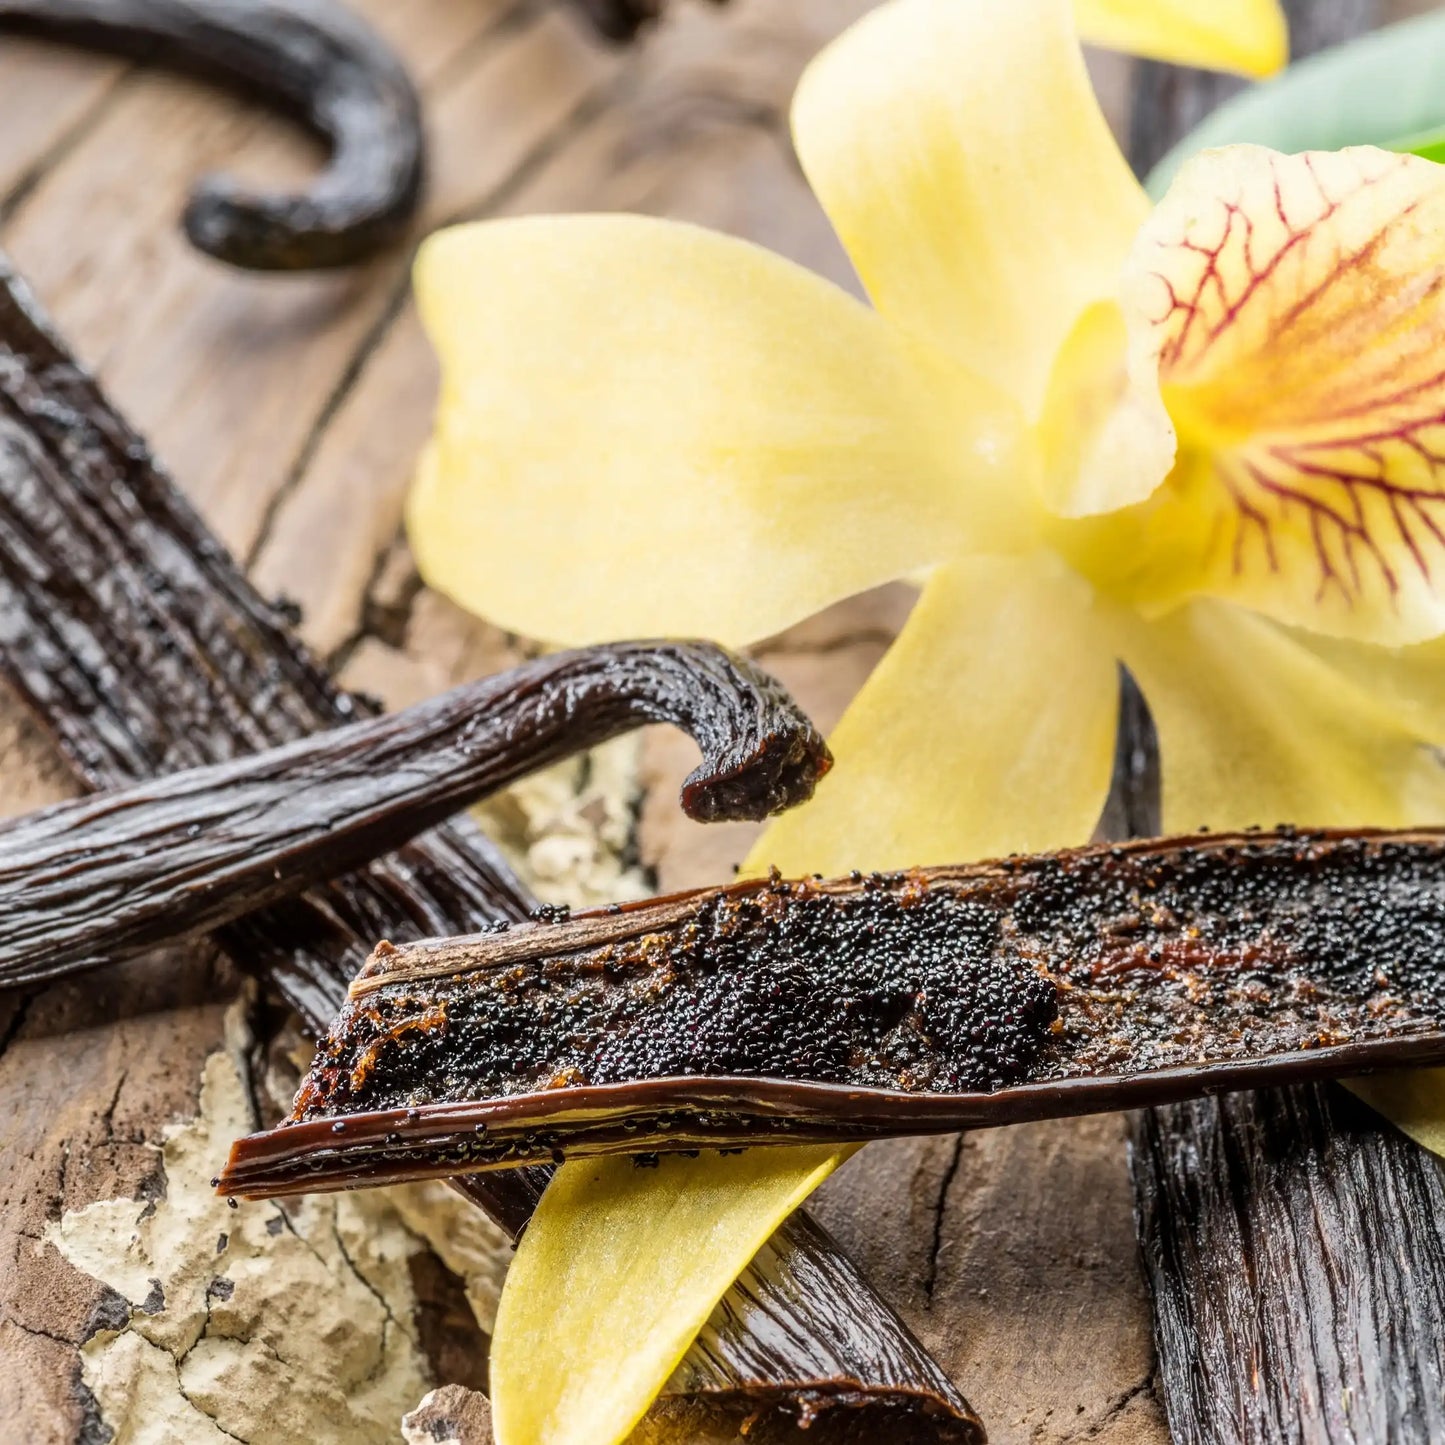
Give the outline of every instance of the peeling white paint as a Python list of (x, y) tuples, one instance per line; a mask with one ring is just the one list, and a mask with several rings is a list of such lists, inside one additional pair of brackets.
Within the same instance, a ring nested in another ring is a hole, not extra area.
[(263, 1445), (316, 1445), (319, 1441), (395, 1442), (400, 1417), (433, 1383), (415, 1337), (408, 1259), (423, 1246), (381, 1191), (229, 1207), (212, 1192), (210, 1181), (231, 1140), (254, 1127), (237, 1049), (215, 1053), (205, 1062), (197, 1118), (167, 1130), (160, 1151), (164, 1191), (156, 1200), (106, 1200), (66, 1214), (46, 1235), (72, 1264), (118, 1291), (131, 1306), (126, 1328), (98, 1333), (81, 1348), (82, 1375), (118, 1445), (204, 1445), (237, 1440)]
[(639, 796), (641, 738), (632, 733), (530, 776), (475, 810), (484, 827), (499, 842), (524, 880), (545, 900), (578, 908), (645, 897), (652, 891), (644, 872), (630, 861)]
[(461, 1280), (470, 1309), (483, 1333), (491, 1337), (504, 1278), (515, 1248), (506, 1234), (469, 1201), (440, 1180), (390, 1188), (386, 1192), (403, 1224), (427, 1243), (449, 1271)]
[[(82, 1375), (118, 1445), (304, 1445), (396, 1442), (403, 1416), (434, 1384), (415, 1335), (408, 1259), (428, 1246), (461, 1281), (480, 1328), (490, 1334), (512, 1246), (481, 1212), (441, 1183), (242, 1205), (235, 1211), (215, 1196), (209, 1183), (232, 1140), (256, 1127), (246, 1083), (244, 1013), (238, 1005), (227, 1019), (228, 1048), (206, 1060), (196, 1119), (170, 1128), (157, 1148), (164, 1189), (155, 1200), (109, 1199), (69, 1213), (47, 1229), (47, 1237), (73, 1265), (117, 1291), (131, 1306), (126, 1328), (95, 1334), (81, 1349)], [(638, 794), (639, 741), (629, 736), (528, 778), (478, 811), (526, 882), (547, 900), (579, 907), (646, 896), (649, 881), (629, 858)], [(258, 1084), (264, 1092), (282, 1094), (292, 1086), (274, 1055)]]

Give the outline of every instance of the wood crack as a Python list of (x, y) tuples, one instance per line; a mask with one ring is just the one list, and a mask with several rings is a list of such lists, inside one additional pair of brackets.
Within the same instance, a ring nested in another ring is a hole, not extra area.
[(373, 640), (398, 651), (404, 651), (416, 600), (426, 588), (415, 567), (410, 565), (399, 587), (396, 602), (381, 602), (376, 595), (390, 559), (398, 547), (405, 544), (405, 528), (400, 526), (390, 539), (375, 552), (361, 591), (358, 625), (325, 655), (326, 667), (332, 675), (340, 677), (364, 641)]
[(128, 1069), (122, 1068), (117, 1079), (110, 1099), (100, 1117), (100, 1123), (106, 1137), (113, 1139), (114, 1135), (113, 1122), (120, 1095), (128, 1075)]
[(10, 1018), (0, 1032), (0, 1058), (4, 1055), (23, 1029), (37, 996), (37, 991), (33, 990), (17, 996)]
[(386, 1321), (407, 1333), (395, 1315), (389, 1303), (368, 1277), (359, 1267), (349, 1251), (340, 1231), (336, 1215), (333, 1213), (330, 1220), (331, 1233), (337, 1248), (346, 1265), (354, 1277), (375, 1300), (380, 1308)]
[(960, 1167), (966, 1136), (961, 1132), (953, 1138), (950, 1158), (943, 1175), (934, 1201), (931, 1240), (923, 1287), (924, 1296), (931, 1307), (937, 1283), (940, 1257), (949, 1194)]
[(74, 1338), (37, 1326), (28, 1325), (13, 1315), (7, 1315), (2, 1323), (8, 1324), (30, 1336), (49, 1340), (71, 1349), (75, 1349), (79, 1342)]
[(1080, 1430), (1064, 1437), (1058, 1445), (1073, 1445), (1073, 1443), (1097, 1439), (1137, 1400), (1153, 1394), (1155, 1373), (1152, 1362), (1150, 1370), (1144, 1377), (1112, 1399), (1102, 1413)]
[(245, 554), (244, 565), (248, 572), (253, 568), (273, 533), (277, 517), (292, 494), (302, 483), (331, 425), (354, 389), (370, 361), (384, 342), (403, 310), (410, 295), (410, 261), (409, 257), (390, 289), (379, 313), (351, 353), (299, 445), (295, 458), (280, 485), (267, 501), (254, 537)]

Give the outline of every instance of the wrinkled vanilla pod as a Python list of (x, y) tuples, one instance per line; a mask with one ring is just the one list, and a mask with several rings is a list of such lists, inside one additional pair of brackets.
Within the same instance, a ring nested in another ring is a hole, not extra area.
[(237, 1143), (221, 1186), (225, 1192), (259, 1196), (510, 1167), (558, 1157), (901, 1136), (1124, 1108), (1253, 1086), (1445, 1059), (1445, 831), (1208, 835), (843, 880), (738, 884), (461, 939), (379, 947), (325, 1041), (286, 1124)]
[(237, 87), (305, 125), (331, 146), (329, 165), (306, 190), (295, 193), (258, 193), (220, 176), (200, 181), (190, 197), (182, 224), (197, 248), (235, 266), (268, 271), (345, 266), (401, 241), (419, 203), (424, 181), (425, 147), (419, 99), (402, 63), (371, 27), (337, 0), (0, 0), (0, 30), (32, 34), (173, 66)]
[(614, 644), (545, 657), (390, 715), (308, 737), (277, 749), (44, 809), (0, 824), (0, 909), (7, 922), (0, 948), (0, 987), (34, 983), (103, 965), (223, 924), (349, 872), (532, 771), (647, 723), (670, 722), (692, 733), (705, 755), (682, 789), (682, 807), (698, 821), (757, 820), (806, 800), (830, 759), (822, 739), (776, 683), (754, 666), (708, 643)]
[[(261, 599), (127, 424), (49, 330), (33, 297), (0, 257), (0, 672), (50, 733), (78, 780), (89, 789), (112, 788), (198, 766), (223, 763), (358, 720), (368, 708), (333, 684), (287, 630), (285, 611)], [(227, 951), (269, 982), (315, 1033), (324, 1032), (381, 929), (413, 937), (509, 918), (524, 919), (537, 905), (479, 829), (462, 816), (339, 881), (228, 925), (217, 934)]]
[[(56, 338), (0, 253), (0, 671), (47, 728), (80, 784), (99, 789), (234, 758), (355, 720), (367, 708), (332, 683), (287, 629), (287, 612), (262, 600), (132, 431)], [(765, 1253), (724, 1298), (654, 1409), (655, 1438), (692, 1442), (720, 1413), (736, 1425), (753, 1422), (756, 1439), (806, 1413), (814, 1445), (881, 1437), (897, 1445), (973, 1445), (983, 1434), (965, 1399), (837, 1245), (800, 1212), (777, 1230)], [(230, 956), (256, 972), (322, 1037), (375, 939), (459, 933), (527, 915), (538, 906), (481, 832), (459, 817), (345, 878), (227, 925), (214, 936)], [(526, 1224), (548, 1171), (533, 1169), (464, 1177), (462, 1191), (513, 1235)]]

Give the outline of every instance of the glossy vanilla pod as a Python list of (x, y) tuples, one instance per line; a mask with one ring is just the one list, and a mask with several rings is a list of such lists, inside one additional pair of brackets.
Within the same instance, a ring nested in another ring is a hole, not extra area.
[(981, 864), (839, 879), (742, 883), (451, 940), (379, 947), (355, 983), (283, 1125), (237, 1143), (219, 1185), (224, 1193), (257, 1197), (499, 1169), (576, 1156), (878, 1139), (1125, 1108), (1263, 1085), (1445, 1060), (1445, 831), (1310, 833), (1287, 831), (1138, 841)]
[(532, 771), (647, 723), (671, 722), (692, 734), (705, 756), (682, 788), (682, 809), (696, 820), (759, 819), (808, 799), (830, 760), (824, 741), (780, 686), (758, 667), (709, 643), (620, 643), (545, 656), (388, 715), (317, 733), (272, 749), (57, 805), (0, 824), (0, 908), (8, 922), (0, 947), (0, 987), (26, 985), (100, 967), (186, 936), (210, 930), (349, 873)]

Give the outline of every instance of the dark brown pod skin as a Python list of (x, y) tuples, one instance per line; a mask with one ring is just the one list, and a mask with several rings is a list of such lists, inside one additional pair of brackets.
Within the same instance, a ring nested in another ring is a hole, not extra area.
[[(89, 790), (114, 788), (191, 768), (227, 763), (365, 717), (371, 704), (336, 687), (288, 630), (286, 609), (262, 599), (130, 428), (45, 323), (33, 296), (0, 259), (0, 673), (50, 734), (77, 780)], [(527, 916), (538, 904), (471, 820), (460, 816), (354, 873), (226, 925), (216, 936), (228, 953), (268, 984), (320, 1036), (382, 929), (409, 938)]]
[[(767, 1416), (756, 1429), (759, 1407), (768, 1410), (775, 1425), (795, 1423), (821, 1445), (984, 1445), (987, 1432), (972, 1408), (893, 1311), (881, 1303), (853, 1263), (807, 1211), (797, 1211), (780, 1226), (718, 1306), (670, 1380), (660, 1402), (665, 1412), (669, 1397), (705, 1401), (745, 1422), (739, 1437), (795, 1445), (799, 1437), (789, 1428), (770, 1433)], [(798, 1338), (807, 1338), (810, 1381), (797, 1380), (796, 1344)], [(738, 1389), (737, 1380), (773, 1382), (763, 1388)]]
[(401, 61), (369, 26), (338, 0), (23, 0), (0, 0), (0, 30), (39, 35), (185, 69), (252, 94), (319, 134), (332, 148), (329, 165), (306, 190), (295, 194), (253, 192), (224, 177), (206, 178), (192, 193), (182, 222), (195, 247), (234, 266), (262, 271), (342, 267), (368, 258), (402, 240), (423, 194), (425, 147), (419, 100)]
[[(365, 716), (370, 705), (338, 689), (295, 638), (286, 609), (263, 599), (47, 324), (32, 296), (0, 256), (0, 672), (46, 728), (79, 784), (95, 790), (242, 756)], [(835, 1245), (800, 1212), (773, 1236), (768, 1273), (747, 1272), (726, 1296), (707, 1327), (707, 1357), (694, 1377), (686, 1360), (652, 1414), (656, 1441), (692, 1441), (719, 1410), (759, 1442), (788, 1438), (789, 1423), (805, 1408), (814, 1416), (809, 1440), (971, 1445), (983, 1435), (965, 1401), (901, 1320)], [(538, 906), (475, 824), (458, 817), (342, 879), (234, 922), (214, 935), (224, 950), (297, 1010), (315, 1036), (322, 1037), (377, 936), (421, 937), (525, 918)], [(514, 1236), (524, 1227), (550, 1171), (523, 1169), (457, 1180), (463, 1192)]]
[(530, 772), (646, 723), (668, 722), (695, 737), (705, 757), (683, 786), (682, 805), (697, 820), (760, 819), (805, 800), (830, 761), (825, 743), (776, 682), (751, 664), (709, 643), (621, 644), (550, 655), (387, 716), (324, 732), (253, 755), (52, 807), (0, 824), (0, 909), (8, 923), (0, 948), (0, 987), (32, 983), (98, 967), (194, 933), (206, 931), (350, 872)]
[(260, 1196), (507, 1167), (563, 1157), (800, 1142), (851, 1142), (1125, 1108), (1278, 1082), (1345, 1075), (1445, 1059), (1445, 832), (1239, 834), (1137, 842), (985, 864), (838, 880), (739, 884), (467, 939), (378, 948), (323, 1045), (286, 1125), (238, 1143), (221, 1183), (224, 1192)]

